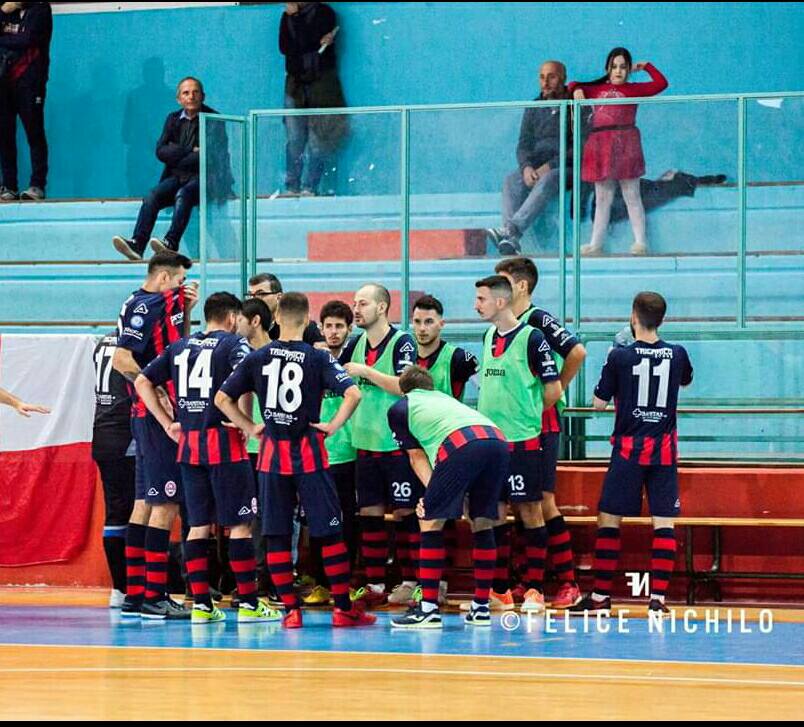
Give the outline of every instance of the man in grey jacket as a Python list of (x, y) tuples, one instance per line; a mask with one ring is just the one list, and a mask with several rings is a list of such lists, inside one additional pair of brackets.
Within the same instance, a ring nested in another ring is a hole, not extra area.
[[(503, 226), (486, 230), (491, 241), (503, 255), (517, 255), (521, 253), (520, 239), (553, 198), (557, 196), (559, 185), (560, 116), (558, 107), (526, 108), (522, 121), (517, 149), (518, 169), (507, 176), (504, 183), (502, 207)], [(539, 79), (541, 92), (537, 100), (557, 100), (570, 98), (566, 85), (566, 70), (564, 65), (557, 61), (546, 61), (540, 66)], [(567, 151), (568, 181), (571, 168), (571, 142), (568, 138)]]

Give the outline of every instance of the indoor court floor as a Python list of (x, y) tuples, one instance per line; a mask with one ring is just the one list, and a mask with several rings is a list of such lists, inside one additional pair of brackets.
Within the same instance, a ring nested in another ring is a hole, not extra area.
[(121, 620), (118, 612), (101, 607), (104, 592), (88, 590), (9, 588), (0, 592), (0, 718), (177, 719), (467, 719), (626, 718), (655, 720), (659, 710), (665, 718), (798, 718), (804, 711), (804, 611), (774, 610), (771, 629), (768, 615), (747, 609), (743, 623), (735, 606), (731, 634), (722, 619), (715, 631), (712, 606), (707, 629), (703, 605), (685, 623), (681, 606), (675, 609), (675, 629), (665, 620), (663, 634), (649, 624), (642, 609), (630, 604), (624, 620), (608, 619), (598, 629), (595, 621), (526, 619), (495, 617), (491, 629), (465, 628), (458, 612), (446, 614), (443, 631), (392, 631), (388, 621), (395, 612), (379, 611), (377, 625), (365, 629), (330, 629), (328, 612), (304, 611), (304, 630), (286, 632), (277, 624), (238, 625), (231, 617), (224, 623), (193, 626), (186, 622), (148, 622)]

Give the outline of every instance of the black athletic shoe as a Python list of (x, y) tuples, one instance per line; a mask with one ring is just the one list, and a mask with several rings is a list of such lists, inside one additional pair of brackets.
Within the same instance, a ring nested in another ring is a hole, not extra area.
[(510, 237), (500, 241), (498, 248), (499, 253), (503, 256), (513, 256), (521, 254), (521, 247), (519, 241), (514, 238)]
[(176, 245), (167, 239), (163, 241), (158, 238), (154, 237), (150, 239), (150, 246), (155, 253), (174, 253), (174, 254), (178, 252), (178, 245)]
[(143, 602), (143, 598), (133, 598), (126, 596), (121, 607), (121, 617), (128, 618), (139, 618)]
[(189, 620), (191, 617), (191, 611), (186, 609), (181, 605), (169, 598), (167, 598), (156, 603), (144, 602), (141, 609), (141, 616), (144, 619), (159, 620)]
[(114, 236), (112, 239), (113, 245), (117, 251), (130, 260), (135, 261), (141, 261), (146, 245), (137, 243), (135, 240), (122, 237), (123, 236)]
[(650, 600), (648, 607), (648, 612), (656, 612), (664, 614), (670, 614), (671, 612), (669, 608), (663, 602), (655, 598)]
[(464, 618), (465, 625), (469, 626), (484, 627), (489, 627), (491, 624), (490, 610), (488, 606), (483, 606), (476, 608), (471, 608)]
[(408, 629), (442, 629), (442, 621), (440, 612), (437, 608), (427, 613), (422, 610), (421, 606), (408, 609), (405, 615), (391, 620), (391, 625), (393, 628)]
[(565, 612), (573, 616), (582, 616), (588, 613), (590, 615), (602, 615), (607, 617), (611, 615), (611, 599), (608, 597), (601, 601), (597, 601), (593, 599), (591, 593), (585, 596), (579, 603), (566, 609)]
[(706, 175), (697, 177), (697, 182), (699, 186), (711, 186), (724, 184), (726, 182), (727, 178), (725, 174), (718, 174), (714, 175)]

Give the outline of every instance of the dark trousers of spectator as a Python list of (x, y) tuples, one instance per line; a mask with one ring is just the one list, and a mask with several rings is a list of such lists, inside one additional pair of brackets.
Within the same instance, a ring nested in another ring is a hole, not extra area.
[(126, 593), (126, 564), (125, 553), (126, 529), (133, 508), (135, 493), (135, 457), (124, 457), (108, 460), (95, 460), (101, 475), (103, 487), (105, 507), (103, 542), (106, 558), (114, 588), (119, 591)]
[(144, 246), (148, 242), (156, 222), (159, 211), (173, 205), (173, 215), (170, 227), (165, 236), (166, 245), (176, 250), (189, 222), (193, 208), (199, 204), (199, 196), (200, 184), (197, 176), (184, 183), (179, 178), (170, 176), (161, 182), (144, 198), (134, 231), (133, 238), (138, 245)]
[(44, 116), (45, 86), (36, 78), (23, 77), (14, 82), (0, 82), (0, 168), (2, 172), (2, 185), (14, 191), (19, 190), (17, 165), (16, 120), (18, 116), (23, 126), (30, 149), (32, 171), (30, 186), (45, 189), (48, 171), (48, 147), (45, 132)]
[[(355, 463), (349, 462), (330, 466), (329, 472), (335, 482), (342, 513), (343, 540), (347, 548), (351, 570), (353, 570), (358, 550), (356, 516), (357, 504), (356, 500)], [(310, 573), (315, 579), (318, 586), (328, 583), (324, 571), (322, 556), (322, 548), (323, 542), (321, 538), (310, 537), (309, 552)]]

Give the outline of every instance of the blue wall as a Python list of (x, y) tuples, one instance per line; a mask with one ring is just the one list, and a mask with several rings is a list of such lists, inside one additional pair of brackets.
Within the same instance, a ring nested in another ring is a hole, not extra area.
[[(536, 95), (538, 62), (549, 57), (566, 61), (571, 77), (589, 78), (598, 75), (608, 49), (621, 43), (631, 48), (636, 60), (651, 60), (669, 76), (672, 94), (800, 90), (804, 69), (800, 39), (804, 36), (804, 14), (799, 3), (570, 3), (343, 3), (334, 3), (341, 27), (338, 39), (341, 73), (349, 105), (372, 105), (525, 100)], [(96, 197), (139, 196), (156, 181), (159, 169), (152, 150), (166, 113), (174, 108), (174, 83), (185, 74), (199, 75), (206, 83), (209, 103), (222, 112), (242, 114), (249, 109), (281, 106), (284, 69), (277, 45), (278, 23), (284, 4), (254, 7), (233, 7), (56, 16), (46, 114), (51, 151), (51, 197)], [(494, 122), (487, 119), (483, 130), (473, 129), (474, 139), (498, 127), (501, 160), (484, 181), (465, 185), (463, 191), (489, 191), (498, 186), (499, 173), (511, 165), (519, 112)], [(452, 191), (439, 182), (450, 171), (423, 158), (419, 181), (429, 191)], [(659, 172), (674, 159), (659, 148), (648, 161), (649, 171)], [(716, 128), (721, 117), (732, 123), (734, 116), (727, 108), (707, 115), (709, 124)], [(467, 137), (466, 129), (453, 119), (444, 123), (451, 136)], [(712, 157), (712, 163), (733, 165), (734, 153)], [(351, 148), (346, 154), (353, 159), (372, 155)], [(341, 174), (337, 183), (341, 192), (349, 175)], [(697, 120), (687, 125), (687, 136), (692, 136)], [(388, 131), (387, 149), (393, 149), (393, 133)], [(792, 118), (803, 119), (801, 104)], [(459, 158), (465, 149), (460, 143), (454, 151)]]

